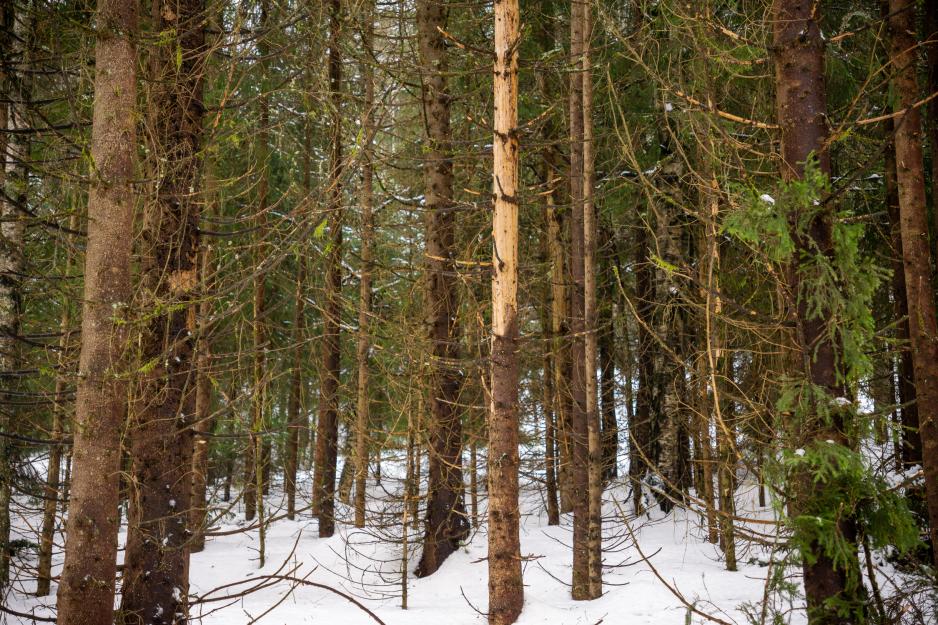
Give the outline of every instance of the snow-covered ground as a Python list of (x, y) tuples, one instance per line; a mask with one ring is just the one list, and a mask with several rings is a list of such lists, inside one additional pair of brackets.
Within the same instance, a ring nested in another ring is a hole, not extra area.
[[(258, 530), (211, 536), (204, 551), (191, 557), (192, 620), (207, 625), (246, 625), (250, 623), (352, 625), (378, 622), (348, 597), (363, 605), (387, 625), (482, 625), (487, 601), (486, 527), (476, 530), (464, 548), (452, 555), (438, 572), (426, 579), (407, 579), (408, 608), (401, 609), (401, 546), (396, 481), (386, 465), (383, 486), (371, 485), (369, 528), (363, 531), (342, 523), (333, 538), (318, 539), (316, 523), (306, 510), (293, 521), (283, 519), (273, 522), (266, 535), (266, 565), (258, 568)], [(606, 491), (604, 517), (605, 564), (603, 597), (591, 602), (574, 602), (570, 597), (572, 516), (565, 515), (560, 526), (548, 526), (540, 493), (535, 488), (523, 487), (521, 544), (524, 563), (525, 603), (520, 625), (675, 624), (706, 622), (699, 614), (689, 617), (687, 605), (731, 623), (746, 623), (740, 604), (761, 601), (764, 592), (767, 554), (762, 548), (750, 552), (740, 540), (739, 572), (726, 572), (717, 547), (706, 542), (699, 514), (678, 509), (666, 516), (656, 508), (638, 518), (632, 518), (628, 490), (620, 485)], [(48, 617), (53, 596), (41, 599), (29, 596), (35, 582), (20, 582), (4, 600), (8, 608)], [(739, 516), (769, 520), (773, 512), (755, 505), (754, 488), (742, 486)], [(238, 529), (243, 523), (236, 507), (212, 528), (216, 534)], [(302, 579), (341, 591), (347, 598), (321, 587), (266, 576)], [(412, 572), (419, 557), (419, 545), (412, 544), (408, 569)], [(278, 489), (268, 501), (274, 516), (281, 499)], [(38, 519), (29, 515), (18, 525), (21, 533)], [(752, 525), (754, 531), (775, 534), (768, 524)], [(300, 492), (309, 493), (309, 476), (305, 474)], [(31, 622), (4, 615), (5, 623)], [(60, 570), (62, 554), (57, 553), (55, 575)], [(348, 515), (348, 509), (340, 506), (339, 515)], [(260, 585), (262, 589), (241, 594)]]

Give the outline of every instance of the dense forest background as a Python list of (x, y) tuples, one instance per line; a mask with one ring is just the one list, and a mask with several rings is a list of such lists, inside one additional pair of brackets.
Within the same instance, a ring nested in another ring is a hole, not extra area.
[[(589, 602), (611, 601), (606, 623), (633, 622), (640, 597), (619, 601), (637, 562), (679, 611), (651, 617), (671, 622), (934, 623), (938, 615), (938, 339), (935, 259), (938, 249), (938, 2), (906, 0), (494, 0), (4, 0), (0, 47), (0, 620), (78, 624), (184, 623), (203, 619), (206, 605), (257, 595), (276, 608), (271, 589), (330, 588), (378, 623), (471, 548), (487, 571), (488, 601), (459, 616), (429, 612), (431, 621), (525, 623), (525, 595), (550, 582), (575, 602), (545, 619), (579, 623)], [(674, 522), (673, 545), (710, 545), (710, 563), (758, 583), (733, 604), (686, 595), (641, 539), (644, 526)], [(214, 541), (260, 572), (248, 588), (190, 576), (196, 556), (212, 562)], [(346, 586), (290, 564), (311, 542), (341, 535)], [(524, 537), (553, 525), (559, 572), (530, 583), (540, 557)], [(287, 552), (278, 551), (278, 528), (316, 520)], [(232, 607), (215, 617), (229, 623), (261, 619)], [(460, 587), (433, 590), (460, 602)]]

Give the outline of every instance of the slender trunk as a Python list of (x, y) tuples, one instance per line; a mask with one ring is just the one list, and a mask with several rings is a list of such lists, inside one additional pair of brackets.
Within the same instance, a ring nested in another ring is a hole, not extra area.
[[(190, 525), (192, 536), (190, 543), (190, 553), (200, 552), (204, 549), (207, 512), (207, 489), (209, 466), (209, 436), (214, 428), (212, 393), (212, 381), (209, 371), (211, 364), (211, 345), (207, 327), (212, 310), (212, 288), (211, 279), (213, 254), (211, 246), (203, 245), (201, 249), (200, 276), (199, 274), (200, 294), (196, 351), (197, 365), (195, 388), (195, 444), (193, 452), (193, 468)], [(214, 181), (207, 181), (206, 188), (211, 192)]]
[[(773, 12), (774, 30), (777, 114), (781, 133), (782, 179), (787, 182), (803, 179), (810, 159), (815, 159), (820, 173), (829, 177), (831, 169), (829, 152), (825, 149), (828, 133), (826, 122), (826, 91), (824, 69), (824, 41), (820, 31), (817, 2), (775, 0)], [(852, 615), (856, 615), (861, 600), (856, 585), (850, 581), (860, 568), (855, 549), (850, 557), (835, 559), (824, 547), (815, 541), (810, 546), (811, 553), (804, 557), (803, 569), (809, 621), (813, 623), (850, 623), (857, 617), (839, 616), (831, 601), (846, 602)], [(831, 398), (842, 396), (844, 392), (837, 373), (837, 346), (827, 331), (828, 315), (812, 313), (799, 284), (799, 259), (789, 270), (789, 287), (797, 303), (796, 321), (804, 378), (818, 388), (824, 388)], [(804, 232), (797, 230), (793, 232), (795, 246), (809, 256), (814, 253), (833, 254), (832, 225), (832, 209), (816, 212)], [(821, 424), (814, 414), (805, 416), (806, 422), (794, 423), (791, 428), (799, 446), (830, 439), (841, 445), (850, 444), (844, 432), (843, 416), (835, 416), (832, 427)], [(794, 514), (807, 507), (825, 485), (805, 475), (793, 478), (794, 495), (791, 508)], [(848, 518), (840, 522), (837, 529), (848, 542), (857, 538), (853, 521)], [(790, 222), (798, 223), (796, 214)]]
[[(2, 9), (3, 28), (7, 30), (0, 51), (6, 60), (12, 60), (7, 73), (0, 78), (0, 92), (10, 103), (4, 105), (0, 128), (4, 137), (0, 144), (3, 170), (0, 174), (0, 220), (0, 348), (0, 404), (2, 411), (0, 418), (0, 432), (11, 433), (19, 431), (24, 418), (15, 393), (23, 387), (15, 373), (20, 367), (21, 357), (19, 340), (22, 310), (25, 222), (23, 218), (28, 199), (30, 150), (29, 134), (12, 132), (29, 128), (27, 117), (30, 95), (30, 61), (34, 22), (27, 9), (17, 16), (13, 3)], [(0, 441), (0, 588), (5, 587), (10, 578), (11, 550), (10, 546), (11, 506), (14, 494), (14, 465), (21, 452), (13, 439), (3, 437)]]
[(335, 485), (338, 449), (338, 402), (341, 348), (340, 339), (343, 225), (341, 181), (342, 175), (341, 90), (342, 84), (342, 59), (340, 50), (342, 11), (341, 0), (331, 0), (328, 68), (331, 98), (332, 147), (329, 180), (329, 204), (327, 214), (330, 232), (330, 249), (327, 255), (326, 290), (323, 321), (321, 385), (316, 440), (313, 503), (319, 518), (319, 536), (325, 538), (334, 534)]
[(463, 484), (461, 461), (462, 431), (458, 401), (462, 384), (460, 369), (458, 310), (454, 261), (455, 213), (453, 199), (452, 135), (450, 125), (450, 95), (446, 77), (447, 70), (446, 41), (441, 31), (446, 27), (447, 3), (439, 0), (420, 0), (417, 4), (418, 39), (420, 52), (423, 110), (427, 136), (424, 165), (426, 217), (427, 297), (429, 335), (432, 351), (429, 396), (430, 403), (428, 491), (423, 552), (416, 574), (420, 577), (434, 573), (469, 533), (462, 496)]
[[(71, 342), (72, 307), (70, 302), (64, 301), (59, 325), (61, 334), (59, 342), (59, 353), (58, 364), (60, 372), (56, 379), (53, 401), (53, 420), (51, 438), (57, 442), (50, 445), (42, 525), (37, 567), (37, 587), (36, 596), (46, 596), (50, 593), (52, 558), (56, 525), (56, 514), (60, 497), (59, 492), (63, 444), (56, 443), (62, 439), (65, 428), (63, 418), (67, 423), (68, 415), (64, 406), (64, 396), (67, 391), (67, 365)], [(72, 236), (68, 238), (65, 275), (71, 275), (74, 264)], [(77, 212), (69, 218), (69, 227), (73, 232), (78, 228)]]
[(153, 57), (150, 127), (153, 131), (152, 164), (156, 186), (153, 202), (147, 204), (142, 239), (141, 281), (147, 322), (140, 335), (141, 355), (147, 372), (142, 373), (131, 417), (132, 498), (122, 586), (121, 623), (149, 623), (154, 614), (173, 615), (173, 619), (184, 622), (188, 611), (189, 521), (192, 483), (196, 368), (195, 339), (196, 299), (198, 295), (199, 203), (192, 190), (199, 187), (202, 122), (202, 76), (204, 56), (204, 0), (188, 0), (177, 4), (177, 13), (163, 12), (159, 1), (153, 4), (160, 31), (175, 32), (175, 45), (162, 45)]
[(596, 264), (597, 239), (598, 233), (594, 198), (595, 176), (592, 114), (593, 88), (590, 54), (593, 19), (590, 1), (584, 1), (581, 9), (583, 22), (582, 33), (582, 57), (580, 61), (582, 71), (583, 157), (583, 231), (584, 345), (585, 400), (588, 439), (588, 500), (589, 598), (599, 598), (602, 594), (602, 527), (603, 457), (602, 431), (599, 408), (599, 390), (597, 380), (598, 354), (598, 330)]
[(362, 150), (362, 184), (360, 192), (362, 239), (360, 279), (358, 344), (357, 349), (358, 372), (357, 407), (355, 434), (355, 482), (354, 521), (356, 527), (364, 527), (368, 465), (368, 449), (370, 414), (369, 382), (370, 322), (371, 317), (374, 223), (372, 210), (373, 198), (373, 177), (374, 173), (372, 139), (374, 128), (375, 85), (372, 65), (374, 26), (374, 4), (370, 1), (364, 11), (365, 24), (362, 29), (362, 41), (364, 56), (361, 68), (364, 91), (362, 130), (365, 143)]
[[(553, 355), (550, 349), (544, 351), (543, 360), (542, 389), (542, 412), (545, 424), (544, 437), (545, 452), (544, 457), (546, 496), (546, 504), (548, 520), (548, 525), (559, 525), (559, 509), (557, 495), (557, 486), (555, 469), (556, 463), (556, 439), (553, 373)], [(549, 284), (544, 299), (544, 304), (542, 314), (542, 330), (546, 345), (550, 345), (552, 341), (549, 318), (551, 305), (550, 289)]]
[[(295, 259), (297, 266), (296, 273), (292, 329), (293, 333), (293, 359), (290, 375), (288, 406), (288, 428), (284, 474), (284, 488), (287, 499), (287, 519), (294, 520), (296, 511), (296, 485), (297, 475), (305, 449), (305, 439), (308, 434), (308, 422), (303, 405), (303, 366), (306, 355), (306, 318), (305, 314), (306, 296), (307, 259), (303, 253), (298, 252)], [(303, 170), (303, 188), (305, 197), (309, 198), (311, 191), (311, 137), (312, 123), (307, 119), (304, 134)]]
[(574, 517), (573, 544), (572, 595), (574, 599), (592, 599), (590, 588), (590, 496), (589, 419), (587, 393), (586, 348), (584, 233), (584, 139), (583, 90), (584, 16), (585, 2), (578, 0), (570, 3), (570, 58), (574, 68), (570, 75), (569, 111), (570, 153), (570, 207), (569, 231), (571, 288), (569, 294), (570, 365), (571, 369), (570, 382), (571, 410), (569, 418), (572, 455), (571, 481), (574, 495), (573, 509)]
[(638, 384), (634, 418), (630, 423), (630, 461), (629, 472), (633, 490), (633, 503), (635, 515), (643, 513), (643, 482), (645, 474), (649, 470), (652, 456), (651, 445), (652, 423), (654, 411), (654, 382), (656, 375), (653, 338), (649, 329), (653, 324), (654, 276), (649, 257), (649, 233), (646, 227), (640, 225), (635, 248), (635, 287), (636, 311), (638, 319), (637, 336)]
[(607, 483), (617, 478), (618, 474), (618, 453), (619, 439), (618, 424), (616, 414), (616, 369), (614, 353), (614, 344), (615, 340), (611, 309), (599, 339), (600, 387), (602, 435), (602, 451), (603, 481)]
[(520, 12), (517, 0), (500, 0), (494, 7), (495, 31), (493, 177), (494, 214), (493, 219), (492, 339), (491, 366), (491, 406), (489, 416), (488, 467), (489, 515), (488, 539), (489, 599), (488, 621), (492, 625), (511, 625), (522, 611), (523, 597), (519, 529), (520, 521), (518, 479), (519, 457), (519, 432), (518, 409), (519, 376), (517, 356), (518, 328), (517, 296), (518, 278), (518, 224), (520, 152), (518, 140), (518, 46), (520, 35)]
[[(890, 224), (893, 265), (892, 287), (895, 317), (898, 321), (896, 327), (896, 340), (899, 344), (898, 365), (898, 392), (900, 404), (899, 462), (907, 468), (922, 463), (922, 444), (919, 428), (918, 407), (916, 403), (913, 358), (909, 343), (910, 339), (908, 314), (909, 310), (905, 280), (895, 145), (894, 141), (895, 121), (890, 119), (884, 123), (887, 145), (884, 157), (884, 179), (886, 206)], [(886, 6), (883, 13), (889, 13)]]
[(136, 0), (99, 0), (97, 10), (94, 99), (91, 150), (95, 168), (89, 196), (81, 343), (77, 391), (72, 474), (65, 559), (57, 599), (57, 623), (65, 625), (112, 622), (116, 568), (121, 431), (125, 413), (126, 387), (122, 374), (127, 327), (114, 311), (127, 307), (131, 294), (130, 275), (134, 201), (133, 179), (136, 148), (136, 48), (138, 20)]
[(890, 59), (893, 70), (893, 90), (897, 95), (895, 106), (897, 112), (904, 111), (895, 120), (895, 141), (901, 238), (915, 384), (930, 536), (934, 561), (938, 565), (938, 384), (938, 326), (936, 322), (935, 295), (931, 280), (931, 254), (928, 243), (928, 229), (923, 156), (921, 116), (919, 109), (912, 107), (920, 94), (916, 75), (915, 4), (912, 0), (889, 0)]

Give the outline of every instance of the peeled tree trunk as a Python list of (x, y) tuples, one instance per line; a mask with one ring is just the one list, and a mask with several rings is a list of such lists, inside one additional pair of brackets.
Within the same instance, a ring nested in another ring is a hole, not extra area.
[[(819, 27), (818, 3), (812, 1), (775, 0), (773, 11), (777, 117), (781, 133), (782, 180), (788, 184), (805, 179), (809, 161), (815, 159), (818, 173), (829, 179), (831, 169), (830, 156), (827, 149), (826, 92), (824, 65), (824, 40)], [(815, 399), (805, 413), (788, 417), (787, 429), (793, 444), (800, 447), (832, 441), (843, 446), (851, 445), (846, 433), (848, 415), (833, 402), (844, 398), (843, 373), (838, 374), (839, 346), (834, 341), (827, 325), (832, 316), (827, 312), (810, 310), (808, 295), (800, 282), (813, 276), (812, 255), (833, 256), (833, 209), (830, 201), (823, 200), (818, 210), (811, 206), (793, 207), (797, 212), (789, 218), (796, 254), (788, 273), (789, 288), (796, 305), (794, 313), (805, 382), (824, 391), (826, 399)], [(858, 622), (862, 609), (861, 584), (857, 578), (859, 567), (855, 547), (850, 556), (837, 558), (815, 538), (804, 545), (803, 566), (809, 623), (818, 624)], [(801, 471), (793, 474), (789, 512), (794, 518), (809, 511), (819, 496), (832, 497), (831, 485), (818, 481)], [(847, 511), (831, 531), (838, 532), (846, 542), (856, 542), (856, 528)], [(817, 401), (830, 401), (834, 407), (830, 418), (819, 417)], [(808, 221), (799, 213), (812, 212)]]
[(462, 447), (462, 427), (458, 402), (462, 383), (459, 357), (458, 299), (456, 294), (454, 254), (455, 214), (453, 190), (452, 134), (450, 124), (450, 96), (446, 78), (446, 41), (441, 31), (446, 25), (447, 2), (439, 0), (422, 0), (417, 3), (418, 39), (421, 63), (422, 101), (427, 137), (424, 158), (426, 220), (427, 296), (429, 335), (431, 346), (429, 395), (430, 409), (428, 452), (428, 488), (423, 555), (417, 570), (418, 577), (432, 574), (466, 537), (469, 529), (463, 500)]
[(934, 562), (938, 566), (938, 383), (938, 325), (936, 321), (935, 294), (931, 280), (931, 254), (929, 245), (922, 137), (921, 111), (913, 106), (920, 94), (916, 72), (915, 3), (911, 0), (889, 0), (890, 59), (896, 112), (894, 142), (896, 154), (900, 230), (916, 396), (930, 536)]
[(203, 26), (204, 0), (176, 1), (173, 11), (160, 11), (160, 30), (175, 33), (174, 45), (163, 45), (155, 52), (151, 66), (150, 120), (153, 142), (149, 163), (156, 188), (147, 203), (142, 237), (141, 284), (141, 378), (130, 408), (129, 431), (132, 471), (130, 516), (122, 586), (121, 622), (129, 624), (159, 622), (184, 622), (187, 616), (190, 534), (189, 529), (195, 423), (197, 364), (195, 348), (197, 299), (199, 295), (199, 224), (200, 202), (195, 190), (200, 188), (202, 121), (202, 79), (206, 49)]
[(125, 412), (126, 392), (123, 358), (127, 340), (127, 327), (122, 318), (131, 294), (130, 276), (134, 202), (133, 178), (136, 149), (136, 47), (138, 20), (136, 0), (100, 0), (97, 4), (94, 99), (91, 145), (92, 171), (89, 198), (82, 323), (71, 480), (64, 566), (59, 585), (57, 605), (57, 623), (67, 625), (112, 623), (116, 569), (121, 431)]
[(519, 461), (519, 373), (517, 353), (519, 331), (517, 301), (518, 279), (518, 227), (520, 152), (518, 137), (518, 47), (520, 35), (520, 12), (517, 0), (496, 0), (494, 7), (495, 29), (493, 179), (493, 242), (491, 400), (489, 418), (488, 488), (489, 492), (488, 560), (489, 564), (489, 603), (488, 618), (490, 625), (511, 625), (522, 611), (523, 596), (519, 528), (520, 519), (518, 475)]

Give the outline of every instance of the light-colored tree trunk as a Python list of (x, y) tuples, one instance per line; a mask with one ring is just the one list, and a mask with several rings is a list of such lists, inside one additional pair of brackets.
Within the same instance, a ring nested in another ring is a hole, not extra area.
[(517, 303), (518, 275), (518, 211), (520, 199), (520, 149), (518, 139), (518, 47), (520, 36), (520, 13), (518, 0), (499, 0), (494, 7), (495, 31), (493, 177), (494, 216), (493, 221), (492, 338), (491, 359), (491, 406), (489, 414), (488, 466), (489, 522), (488, 532), (489, 600), (488, 620), (491, 625), (511, 625), (521, 613), (523, 602), (519, 525), (520, 521), (518, 476), (519, 460), (519, 420), (518, 409), (519, 377), (517, 356), (519, 327)]

